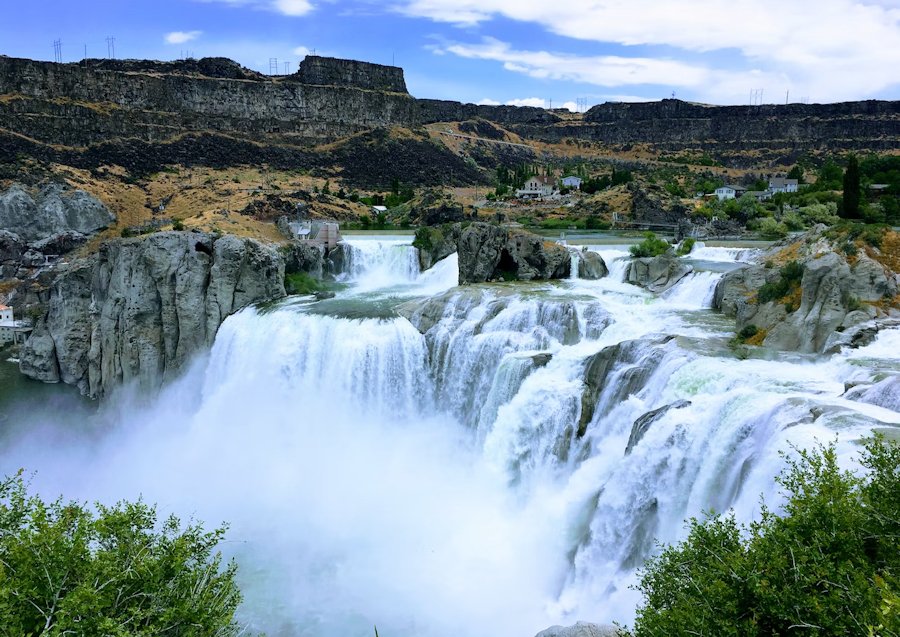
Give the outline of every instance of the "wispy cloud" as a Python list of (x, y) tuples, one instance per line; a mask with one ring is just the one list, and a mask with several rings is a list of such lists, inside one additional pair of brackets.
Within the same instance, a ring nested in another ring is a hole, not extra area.
[(304, 16), (313, 11), (315, 7), (310, 0), (197, 0), (201, 2), (226, 4), (235, 7), (253, 7), (251, 8), (270, 10), (291, 17), (297, 17)]
[(166, 34), (164, 38), (166, 43), (171, 44), (182, 44), (197, 39), (203, 32), (199, 30), (194, 30), (190, 31), (176, 31)]
[[(571, 65), (577, 65), (577, 59), (601, 61), (596, 73), (585, 68), (569, 73), (559, 66), (539, 63), (531, 55), (523, 62), (501, 59), (506, 69), (540, 77), (545, 70), (549, 79), (567, 79), (573, 74), (599, 86), (626, 86), (647, 82), (678, 87), (704, 86), (705, 96), (729, 95), (732, 100), (761, 84), (736, 85), (745, 80), (772, 77), (778, 81), (764, 86), (767, 92), (783, 94), (788, 90), (822, 99), (865, 98), (900, 83), (900, 3), (894, 0), (687, 0), (675, 4), (667, 0), (558, 0), (552, 3), (541, 0), (397, 0), (394, 10), (411, 17), (481, 29), (497, 18), (535, 24), (558, 36), (610, 45), (659, 47), (662, 57), (638, 58), (570, 58)], [(487, 43), (449, 50), (463, 56), (491, 59), (488, 49), (494, 48), (494, 58), (505, 58), (524, 51), (501, 51)], [(724, 80), (729, 88), (705, 84)]]

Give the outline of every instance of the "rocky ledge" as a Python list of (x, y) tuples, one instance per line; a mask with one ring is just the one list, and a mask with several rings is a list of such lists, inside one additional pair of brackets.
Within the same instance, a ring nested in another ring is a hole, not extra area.
[(135, 383), (142, 389), (154, 390), (179, 373), (192, 355), (211, 346), (218, 328), (227, 316), (247, 305), (284, 296), (284, 261), (276, 250), (251, 239), (186, 232), (162, 232), (138, 239), (105, 242), (97, 254), (61, 267), (52, 284), (46, 313), (37, 319), (32, 336), (22, 348), (20, 368), (25, 375), (46, 382), (62, 382), (77, 386), (84, 395), (101, 397), (122, 384)]
[(795, 239), (775, 246), (755, 264), (732, 272), (723, 277), (716, 289), (714, 305), (735, 319), (739, 338), (751, 344), (807, 353), (821, 353), (829, 351), (842, 342), (843, 336), (862, 324), (900, 316), (900, 276), (896, 271), (900, 236), (896, 231), (880, 228), (847, 227), (828, 230), (821, 226)]
[[(570, 277), (573, 257), (567, 248), (537, 235), (521, 230), (479, 222), (464, 226), (460, 224), (445, 225), (439, 228), (421, 228), (417, 234), (414, 244), (420, 251), (420, 265), (426, 270), (439, 260), (457, 251), (459, 258), (459, 284), (466, 284), (503, 280), (507, 281), (516, 280), (523, 281), (558, 279)], [(590, 254), (583, 262), (580, 272), (591, 278), (598, 278), (607, 274), (606, 266), (598, 255)]]

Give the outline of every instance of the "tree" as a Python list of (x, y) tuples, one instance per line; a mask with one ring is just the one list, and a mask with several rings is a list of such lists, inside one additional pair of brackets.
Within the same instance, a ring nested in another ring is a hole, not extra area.
[(843, 216), (847, 218), (859, 218), (861, 193), (860, 186), (860, 174), (858, 161), (856, 157), (851, 155), (848, 161), (846, 169), (843, 176)]
[(801, 184), (804, 183), (804, 169), (799, 165), (794, 165), (791, 169), (787, 174), (787, 179), (796, 179), (800, 185)]
[(897, 596), (900, 573), (900, 447), (877, 436), (864, 442), (861, 463), (868, 471), (864, 478), (839, 470), (834, 444), (799, 454), (777, 479), (788, 497), (781, 516), (764, 507), (759, 521), (743, 528), (731, 515), (690, 521), (687, 540), (665, 550), (646, 564), (638, 588), (645, 597), (637, 614), (635, 637), (682, 635), (739, 635), (748, 637), (791, 634), (896, 637), (900, 634), (900, 608)]
[(224, 527), (206, 533), (198, 523), (183, 527), (175, 516), (158, 523), (156, 509), (140, 501), (133, 503), (122, 502), (110, 507), (96, 504), (96, 512), (79, 503), (58, 500), (48, 503), (30, 494), (20, 474), (0, 482), (0, 636), (107, 635), (121, 637), (128, 635), (226, 636), (238, 634), (239, 628), (232, 619), (241, 597), (234, 581), (237, 567), (232, 562), (223, 568), (221, 555), (213, 550), (224, 535)]

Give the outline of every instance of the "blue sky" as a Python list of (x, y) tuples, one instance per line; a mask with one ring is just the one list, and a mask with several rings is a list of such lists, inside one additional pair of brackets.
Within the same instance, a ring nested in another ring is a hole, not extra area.
[(53, 60), (53, 40), (61, 39), (64, 62), (88, 57), (107, 57), (107, 36), (114, 36), (116, 57), (172, 59), (184, 56), (228, 56), (251, 68), (268, 73), (272, 57), (293, 70), (307, 52), (403, 66), (412, 95), (480, 103), (506, 103), (575, 108), (583, 102), (655, 100), (675, 94), (677, 98), (719, 104), (747, 104), (761, 89), (763, 102), (828, 102), (858, 99), (900, 99), (900, 0), (495, 0), (86, 0), (1, 0), (0, 54)]

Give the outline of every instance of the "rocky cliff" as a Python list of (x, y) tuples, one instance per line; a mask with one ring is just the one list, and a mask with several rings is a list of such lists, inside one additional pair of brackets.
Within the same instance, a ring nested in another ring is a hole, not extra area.
[(107, 227), (115, 221), (115, 217), (102, 202), (84, 191), (69, 189), (60, 183), (50, 183), (33, 192), (20, 184), (15, 184), (4, 192), (0, 192), (0, 229), (15, 234), (24, 241), (43, 241), (59, 233), (73, 232), (88, 235)]
[(551, 141), (560, 141), (568, 138), (593, 141), (612, 147), (626, 147), (636, 144), (645, 144), (660, 150), (700, 149), (709, 155), (734, 157), (736, 152), (756, 149), (783, 159), (811, 150), (891, 150), (900, 143), (900, 102), (875, 100), (829, 104), (802, 104), (747, 106), (714, 106), (666, 99), (658, 102), (640, 103), (608, 103), (595, 106), (584, 115), (583, 121), (567, 121), (551, 126), (522, 125), (511, 129), (524, 136)]
[(210, 346), (224, 318), (248, 304), (284, 296), (284, 262), (275, 250), (250, 239), (185, 232), (165, 232), (138, 239), (105, 242), (98, 253), (64, 267), (52, 282), (47, 312), (36, 322), (34, 332), (20, 353), (21, 371), (29, 377), (48, 382), (62, 382), (76, 386), (87, 396), (100, 397), (124, 383), (135, 383), (144, 390), (153, 390), (180, 372), (192, 355)]
[(900, 317), (900, 275), (890, 267), (896, 261), (900, 238), (896, 232), (882, 229), (865, 240), (841, 230), (827, 231), (821, 226), (796, 239), (777, 246), (758, 263), (726, 274), (717, 286), (714, 301), (715, 306), (736, 319), (736, 328), (740, 338), (752, 344), (760, 344), (778, 349), (822, 354), (841, 344), (845, 332), (874, 320)]
[[(582, 115), (561, 115), (541, 108), (478, 105), (410, 97), (400, 68), (310, 55), (292, 76), (266, 76), (219, 57), (175, 62), (90, 60), (75, 64), (59, 64), (0, 56), (0, 129), (42, 143), (81, 147), (97, 145), (114, 138), (149, 143), (172, 142), (187, 133), (203, 133), (292, 146), (333, 140), (375, 128), (397, 127), (414, 128), (434, 122), (482, 120), (499, 124), (525, 138), (556, 142), (568, 139), (588, 140), (613, 147), (646, 144), (661, 150), (702, 149), (713, 154), (763, 149), (782, 157), (810, 150), (893, 149), (900, 143), (900, 102), (874, 101), (844, 103), (714, 107), (672, 100), (643, 104), (602, 104)], [(202, 158), (209, 150), (197, 149), (195, 155)]]

